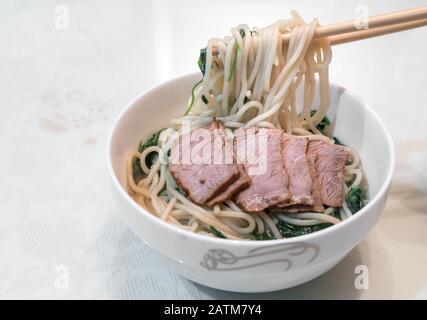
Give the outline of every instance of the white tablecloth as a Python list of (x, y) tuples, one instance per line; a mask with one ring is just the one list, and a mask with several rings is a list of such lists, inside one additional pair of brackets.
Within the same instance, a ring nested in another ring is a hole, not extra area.
[[(369, 15), (426, 5), (427, 1), (370, 1), (360, 8), (360, 1), (243, 1), (136, 1), (76, 0), (50, 1), (1, 0), (0, 8), (0, 298), (252, 298), (427, 298), (427, 125), (427, 83), (426, 76), (427, 28), (335, 47), (330, 72), (330, 79), (356, 92), (370, 104), (382, 118), (391, 132), (397, 146), (398, 162), (389, 201), (382, 217), (373, 231), (345, 260), (325, 275), (304, 285), (280, 292), (249, 295), (223, 292), (200, 286), (180, 277), (156, 257), (123, 223), (112, 202), (106, 166), (106, 139), (113, 120), (128, 102), (140, 92), (175, 75), (197, 70), (198, 51), (210, 37), (226, 35), (232, 26), (245, 22), (252, 26), (263, 26), (287, 15), (295, 7), (307, 20), (317, 16), (323, 24), (354, 18), (367, 11)], [(369, 271), (369, 289), (355, 289), (355, 267), (366, 264)], [(67, 22), (57, 20), (64, 8), (68, 13), (68, 28), (62, 28)]]

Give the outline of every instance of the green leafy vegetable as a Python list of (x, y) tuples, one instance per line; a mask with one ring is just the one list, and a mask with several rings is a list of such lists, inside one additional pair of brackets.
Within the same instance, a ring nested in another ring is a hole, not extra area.
[(253, 232), (253, 236), (254, 240), (262, 241), (263, 240), (271, 240), (275, 239), (274, 236), (272, 236), (269, 232), (265, 231), (265, 232), (261, 234), (256, 234), (258, 233)]
[(246, 37), (245, 36), (245, 32), (244, 29), (240, 29), (239, 31), (242, 38)]
[(202, 49), (201, 48), (198, 61), (198, 65), (204, 77), (206, 70), (206, 47)]
[(364, 197), (362, 191), (360, 187), (355, 187), (357, 188), (350, 188), (346, 196), (346, 199), (347, 205), (350, 210), (353, 214), (360, 210), (364, 205)]
[(237, 63), (237, 55), (240, 50), (240, 48), (238, 44), (236, 42), (237, 47), (234, 55), (230, 72), (228, 79), (228, 81), (232, 81), (231, 80), (235, 72)]
[[(146, 149), (149, 147), (158, 145), (160, 134), (164, 129), (162, 129), (157, 132), (153, 134), (150, 138), (148, 138), (145, 142), (141, 141), (137, 150), (141, 153)], [(146, 165), (149, 169), (154, 164), (158, 156), (156, 152), (152, 152), (147, 155), (145, 159), (146, 163)], [(138, 162), (138, 167), (140, 167), (139, 164), (139, 159)]]
[(335, 137), (333, 137), (334, 143), (338, 145), (343, 145), (339, 139)]
[[(146, 142), (140, 141), (138, 148), (138, 152), (142, 152), (147, 148), (151, 146), (157, 145), (160, 133), (163, 129), (153, 134)], [(132, 162), (132, 172), (134, 181), (137, 183), (144, 177), (144, 174), (141, 168), (139, 159), (135, 158)], [(154, 162), (155, 161), (157, 156), (155, 152), (148, 154), (146, 158), (146, 163), (147, 167), (151, 167), (151, 166)]]
[(195, 91), (198, 86), (202, 83), (203, 79), (198, 82), (192, 87), (191, 96), (191, 100), (189, 106), (188, 105), (186, 112), (185, 110), (184, 116), (188, 115), (192, 108), (194, 104), (195, 100)]
[(279, 230), (285, 239), (286, 238), (290, 238), (307, 234), (313, 233), (313, 232), (321, 230), (331, 225), (332, 224), (322, 224), (311, 226), (300, 226), (289, 224), (285, 222), (281, 221), (278, 226)]
[(146, 149), (149, 147), (158, 145), (158, 141), (161, 133), (164, 129), (162, 129), (157, 132), (156, 132), (144, 142), (142, 140), (140, 143), (138, 149), (139, 152), (141, 153)]
[(219, 238), (225, 238), (223, 239), (227, 238), (218, 230), (212, 226), (210, 226), (209, 229), (209, 231), (215, 235), (215, 236)]
[(143, 179), (144, 175), (142, 170), (140, 166), (140, 160), (136, 158), (134, 158), (132, 162), (132, 172), (133, 178), (136, 184), (137, 183)]
[[(331, 223), (324, 223), (316, 225), (310, 226), (299, 226), (295, 225), (279, 220), (277, 226), (280, 232), (284, 238), (290, 238), (303, 235), (312, 233), (326, 228), (332, 225)], [(340, 218), (339, 211), (340, 210), (336, 210), (330, 215), (333, 216), (338, 219)]]
[(208, 101), (206, 97), (204, 96), (206, 95), (202, 95), (201, 97), (202, 101), (206, 104), (208, 104)]
[(299, 226), (290, 224), (286, 222), (280, 221), (279, 222), (277, 226), (280, 232), (284, 238), (290, 238), (299, 236), (312, 233), (313, 232), (323, 229), (329, 226), (331, 224), (322, 224), (311, 226)]
[[(323, 131), (329, 124), (330, 126), (330, 121), (328, 117), (326, 116), (324, 116), (324, 118), (322, 120), (316, 127), (318, 130)], [(313, 110), (310, 112), (310, 116), (313, 116), (317, 111), (318, 110)]]
[(158, 195), (162, 196), (166, 196), (167, 194), (167, 188), (166, 183), (158, 193)]

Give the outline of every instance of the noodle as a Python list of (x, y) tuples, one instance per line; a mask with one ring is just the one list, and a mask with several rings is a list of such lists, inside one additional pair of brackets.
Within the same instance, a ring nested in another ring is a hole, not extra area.
[[(317, 20), (306, 24), (296, 12), (292, 12), (292, 17), (287, 20), (281, 20), (265, 28), (252, 30), (246, 25), (240, 25), (231, 31), (232, 36), (223, 39), (215, 38), (210, 40), (207, 45), (203, 79), (194, 86), (189, 102), (189, 106), (183, 117), (170, 121), (170, 127), (160, 133), (159, 145), (148, 147), (142, 153), (129, 151), (126, 162), (126, 176), (129, 192), (139, 204), (163, 220), (189, 231), (209, 236), (220, 235), (229, 239), (251, 239), (256, 234), (260, 235), (267, 232), (277, 239), (283, 238), (277, 226), (280, 221), (297, 226), (312, 226), (322, 224), (336, 224), (352, 215), (344, 199), (342, 209), (327, 208), (322, 214), (309, 212), (286, 214), (248, 213), (244, 212), (231, 200), (211, 208), (197, 205), (185, 197), (178, 188), (168, 169), (167, 156), (168, 152), (177, 141), (178, 133), (185, 123), (189, 123), (192, 130), (210, 123), (215, 118), (223, 122), (230, 134), (236, 128), (256, 126), (270, 128), (280, 128), (288, 133), (333, 143), (332, 139), (324, 135), (317, 127), (325, 116), (330, 103), (328, 67), (332, 57), (331, 49), (327, 38), (312, 40), (318, 24)], [(349, 153), (349, 160), (344, 169), (344, 177), (349, 186), (344, 185), (345, 191), (360, 186), (363, 176), (360, 159), (353, 149), (346, 147)], [(145, 177), (136, 184), (133, 175), (132, 166), (134, 161), (139, 161), (141, 169)], [(304, 85), (302, 106), (299, 114), (296, 105), (296, 91), (300, 84)], [(317, 79), (320, 100), (315, 112), (312, 111)], [(149, 168), (146, 164), (147, 157), (155, 152), (159, 158)], [(283, 34), (290, 34), (289, 43), (282, 40)], [(340, 219), (335, 216), (338, 212)]]

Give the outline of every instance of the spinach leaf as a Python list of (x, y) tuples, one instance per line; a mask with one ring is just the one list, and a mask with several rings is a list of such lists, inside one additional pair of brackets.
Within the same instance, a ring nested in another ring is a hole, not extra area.
[(204, 96), (206, 95), (202, 95), (201, 97), (202, 101), (206, 104), (208, 104), (208, 101), (206, 97)]
[(212, 226), (210, 226), (209, 229), (209, 231), (215, 235), (215, 236), (219, 238), (225, 238), (223, 239), (227, 238), (218, 230)]
[(238, 44), (236, 42), (237, 47), (234, 55), (230, 72), (228, 79), (228, 81), (232, 81), (231, 80), (235, 72), (237, 63), (237, 55), (240, 50), (240, 48)]
[(178, 193), (179, 193), (185, 196), (186, 194), (182, 189), (177, 186), (174, 188)]
[(157, 132), (156, 132), (151, 136), (144, 142), (143, 143), (142, 139), (139, 145), (138, 150), (140, 153), (142, 152), (149, 147), (153, 146), (157, 146), (160, 134), (164, 129), (162, 129)]
[[(316, 225), (310, 226), (299, 226), (295, 225), (279, 220), (277, 226), (280, 232), (284, 238), (290, 238), (303, 235), (312, 233), (326, 228), (332, 225), (331, 223), (324, 223)], [(335, 210), (331, 215), (332, 216), (339, 219), (340, 217), (339, 210)]]
[(277, 226), (280, 232), (284, 238), (290, 238), (299, 236), (312, 233), (316, 231), (321, 230), (325, 228), (330, 226), (331, 224), (327, 223), (310, 226), (299, 226), (291, 224), (288, 223), (280, 220)]
[(132, 162), (132, 173), (135, 183), (138, 183), (143, 179), (144, 175), (142, 170), (140, 166), (140, 160), (136, 158), (134, 158)]
[(165, 183), (164, 185), (159, 192), (158, 195), (162, 196), (166, 196), (167, 194), (167, 186)]
[[(194, 104), (195, 100), (195, 91), (198, 86), (202, 83), (203, 79), (202, 79), (193, 86), (191, 92), (191, 101), (187, 108), (187, 109), (184, 114), (184, 116), (188, 115), (192, 108)], [(203, 96), (202, 99), (203, 101)]]
[(255, 240), (261, 241), (264, 240), (272, 240), (276, 238), (268, 232), (266, 230), (264, 233), (260, 234), (258, 234), (255, 232), (252, 233), (254, 241)]
[(205, 74), (206, 68), (206, 52), (207, 48), (206, 47), (202, 49), (201, 48), (198, 61), (198, 65), (204, 77)]
[(347, 205), (350, 210), (353, 214), (360, 210), (364, 205), (364, 197), (362, 191), (360, 187), (355, 187), (357, 188), (350, 188), (346, 196), (346, 199)]
[(342, 144), (340, 140), (338, 138), (334, 137), (333, 136), (334, 143), (338, 145), (344, 146), (344, 144)]
[[(318, 130), (323, 131), (329, 124), (330, 126), (330, 121), (328, 117), (326, 116), (324, 116), (324, 118), (322, 120), (316, 127)], [(318, 110), (313, 110), (310, 112), (310, 116), (313, 116), (317, 111)]]
[[(141, 141), (139, 145), (138, 150), (140, 153), (142, 152), (149, 147), (153, 146), (157, 146), (158, 144), (160, 133), (165, 129), (162, 129), (157, 132), (153, 134), (150, 138), (148, 138), (145, 142)], [(150, 152), (145, 159), (147, 167), (150, 168), (155, 162), (158, 156), (156, 152)]]

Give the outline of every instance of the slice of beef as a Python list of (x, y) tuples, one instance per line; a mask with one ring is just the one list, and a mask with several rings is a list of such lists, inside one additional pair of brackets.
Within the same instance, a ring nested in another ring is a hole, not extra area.
[(343, 187), (344, 181), (344, 170), (345, 162), (348, 156), (346, 149), (341, 146), (329, 143), (322, 140), (315, 139), (309, 142), (307, 153), (311, 169), (310, 170), (315, 186), (312, 193), (315, 199), (315, 203), (319, 203), (319, 198), (323, 205), (334, 207), (342, 207), (344, 196), (344, 191)]
[(233, 162), (232, 158), (230, 163), (225, 144), (224, 133), (224, 128), (214, 121), (208, 128), (199, 128), (188, 134), (185, 134), (179, 137), (178, 143), (172, 150), (169, 166), (169, 170), (179, 186), (186, 192), (193, 202), (200, 204), (204, 204), (221, 193), (225, 189), (236, 182), (240, 176), (238, 168)]
[(249, 176), (245, 171), (242, 165), (237, 165), (238, 170), (240, 175), (238, 179), (227, 187), (218, 195), (210, 200), (207, 204), (209, 206), (213, 206), (220, 203), (224, 202), (232, 197), (233, 195), (249, 186), (251, 182), (251, 178)]
[(304, 137), (298, 137), (286, 134), (284, 133), (282, 143), (282, 157), (285, 170), (288, 176), (289, 184), (289, 189), (291, 196), (289, 203), (282, 203), (277, 206), (282, 207), (297, 205), (311, 206), (314, 202), (312, 194), (312, 180), (306, 155), (308, 143), (308, 139)]
[[(232, 183), (222, 190), (222, 192), (215, 197), (210, 200), (207, 204), (209, 206), (213, 206), (220, 203), (224, 202), (232, 197), (236, 193), (241, 191), (249, 186), (251, 182), (250, 178), (245, 171), (243, 165), (239, 164), (235, 164), (239, 172), (239, 177), (236, 181)], [(225, 146), (226, 150), (232, 154), (233, 162), (237, 163), (233, 148), (233, 137), (225, 137)], [(225, 130), (222, 122), (217, 122), (218, 128)]]
[(311, 193), (313, 198), (312, 212), (323, 212), (325, 209), (322, 202), (321, 196), (320, 185), (316, 169), (316, 163), (317, 153), (313, 151), (313, 146), (312, 141), (309, 141), (307, 149), (307, 159), (309, 167), (309, 171), (312, 179), (312, 189)]
[(252, 180), (250, 186), (237, 195), (237, 202), (243, 210), (250, 212), (257, 212), (285, 201), (290, 198), (288, 187), (288, 178), (283, 166), (281, 151), (281, 145), (283, 134), (282, 130), (277, 129), (255, 128), (243, 128), (235, 131), (235, 149), (238, 161), (244, 165), (244, 168)]

